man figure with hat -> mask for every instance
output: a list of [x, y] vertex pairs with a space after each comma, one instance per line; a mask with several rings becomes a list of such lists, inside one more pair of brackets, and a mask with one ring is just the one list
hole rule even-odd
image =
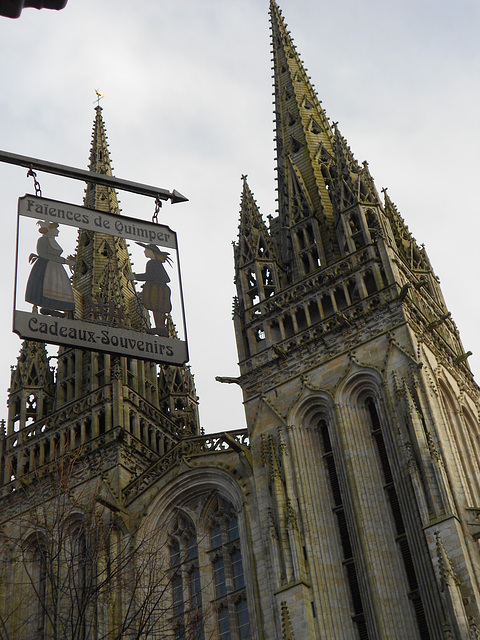
[[164, 262], [172, 264], [169, 253], [161, 251], [155, 244], [145, 244], [137, 242], [139, 246], [143, 247], [145, 251], [145, 255], [148, 260], [146, 264], [145, 273], [141, 274], [130, 274], [126, 276], [128, 280], [134, 280], [143, 281], [142, 290], [142, 300], [145, 307], [152, 311], [154, 317], [155, 325], [157, 325], [148, 332], [162, 336], [168, 336], [168, 331], [166, 327], [167, 315], [172, 310], [171, 301], [171, 294], [170, 289], [167, 284], [170, 279], [163, 265]]

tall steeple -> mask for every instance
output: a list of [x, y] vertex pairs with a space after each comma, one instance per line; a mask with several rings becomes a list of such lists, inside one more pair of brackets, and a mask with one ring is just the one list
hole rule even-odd
[[[73, 285], [77, 296], [77, 316], [83, 319], [92, 319], [99, 323], [105, 322], [143, 331], [151, 326], [149, 317], [131, 280], [127, 278], [133, 272], [126, 240], [103, 233], [81, 230], [78, 237], [76, 263]], [[114, 375], [111, 369], [112, 359], [122, 363], [122, 372], [129, 385], [142, 395], [146, 394], [150, 402], [157, 406], [171, 423], [168, 429], [175, 436], [182, 437], [199, 431], [197, 399], [192, 375], [188, 366], [161, 366], [158, 371], [154, 363], [96, 354], [92, 366], [93, 370], [97, 366], [96, 361], [100, 362], [101, 375], [110, 368], [110, 375]], [[101, 106], [96, 106], [89, 165], [89, 170], [101, 174], [112, 175], [112, 168]], [[120, 215], [117, 194], [113, 188], [92, 183], [87, 185], [84, 201], [84, 206]], [[175, 337], [175, 328], [169, 319], [170, 336]], [[174, 377], [175, 383], [166, 386], [165, 380]], [[169, 393], [174, 392], [174, 400]]]
[[[275, 0], [270, 1], [273, 52], [278, 210], [266, 225], [244, 180], [238, 240], [234, 249], [237, 296], [233, 310], [245, 407], [252, 451], [260, 451], [266, 441], [282, 452], [282, 463], [275, 473], [257, 470], [258, 491], [267, 497], [260, 509], [278, 524], [287, 506], [298, 505], [304, 541], [305, 588], [300, 594], [286, 567], [275, 586], [291, 616], [292, 630], [306, 637], [434, 639], [448, 630], [455, 639], [464, 638], [467, 618], [480, 619], [477, 577], [480, 570], [476, 540], [480, 533], [469, 513], [480, 508], [480, 492], [466, 480], [480, 472], [480, 450], [477, 443], [479, 395], [463, 347], [424, 247], [416, 242], [385, 189], [382, 203], [367, 163], [359, 164], [336, 123], [330, 123], [315, 93]], [[437, 576], [439, 537], [450, 558], [457, 554], [456, 572], [463, 573], [461, 593], [445, 592], [443, 578]], [[298, 548], [279, 533], [272, 547], [272, 558], [299, 558]], [[269, 288], [261, 274], [264, 261], [272, 275]], [[275, 489], [274, 479], [281, 473], [283, 494]], [[311, 610], [322, 611], [322, 620], [311, 615]]]
[[[144, 470], [181, 438], [199, 433], [198, 404], [193, 377], [188, 366], [160, 366], [153, 362], [68, 347], [59, 347], [55, 377], [44, 345], [26, 340], [23, 345], [17, 365], [13, 370], [9, 399], [9, 416], [6, 438], [2, 438], [3, 483], [7, 483], [52, 462], [57, 456], [79, 447], [95, 454], [105, 437], [110, 443], [110, 460], [103, 472], [114, 494], [121, 500], [122, 489], [140, 470]], [[149, 317], [131, 280], [125, 277], [133, 273], [126, 240], [108, 234], [81, 229], [78, 235], [75, 268], [72, 280], [76, 306], [74, 318], [143, 331], [149, 328]], [[101, 108], [97, 106], [95, 116], [89, 165], [90, 171], [112, 175], [112, 169]], [[115, 189], [91, 183], [86, 188], [84, 205], [101, 211], [121, 215]], [[129, 449], [129, 463], [124, 462], [125, 446]], [[170, 320], [170, 334], [174, 337], [174, 327]], [[121, 434], [128, 434], [126, 441]]]
[[[270, 227], [262, 232], [263, 240], [276, 246], [277, 293], [299, 283], [304, 283], [301, 288], [297, 287], [295, 300], [298, 304], [300, 292], [304, 299], [300, 307], [288, 296], [289, 303], [282, 303], [283, 313], [275, 319], [271, 312], [272, 304], [254, 296], [255, 286], [248, 287], [250, 272], [242, 248], [247, 242], [246, 225], [241, 223], [236, 258], [238, 300], [235, 317], [245, 316], [241, 352], [255, 354], [274, 344], [276, 335], [282, 341], [305, 331], [312, 335], [311, 327], [321, 321], [314, 334], [343, 330], [374, 306], [408, 294], [409, 300], [422, 315], [426, 328], [425, 340], [434, 329], [433, 348], [446, 349], [445, 355], [453, 363], [459, 361], [468, 370], [458, 332], [448, 313], [438, 282], [424, 248], [418, 246], [386, 192], [382, 203], [366, 162], [358, 163], [336, 123], [331, 125], [314, 90], [276, 2], [270, 2], [274, 70], [275, 116], [278, 193], [278, 216], [270, 219]], [[242, 205], [242, 220], [246, 216]], [[327, 325], [322, 321], [330, 317]]]
[[[112, 176], [112, 169], [105, 126], [102, 114], [102, 108], [98, 105], [95, 109], [96, 114], [93, 128], [92, 139], [89, 162], [89, 170], [99, 174]], [[87, 185], [84, 200], [84, 204], [86, 207], [110, 213], [120, 214], [120, 210], [116, 192], [113, 188], [101, 185], [91, 183]]]
[[[97, 321], [114, 322], [119, 325], [136, 329], [148, 328], [148, 316], [139, 301], [132, 283], [127, 278], [132, 272], [128, 249], [125, 239], [102, 233], [81, 230], [78, 237], [76, 263], [73, 285], [76, 292], [76, 314], [79, 319], [93, 319]], [[91, 146], [89, 170], [101, 174], [112, 175], [112, 170], [101, 106], [97, 106]], [[95, 184], [88, 184], [85, 194], [84, 205], [97, 210], [120, 215], [120, 210], [116, 193], [113, 188]]]
[[328, 196], [328, 178], [322, 174], [322, 169], [318, 159], [328, 162], [334, 157], [335, 138], [327, 117], [316, 94], [286, 26], [279, 7], [273, 0], [270, 4], [274, 77], [276, 147], [281, 256], [290, 271], [290, 278], [293, 282], [318, 267], [334, 260], [339, 253], [334, 237], [334, 214], [332, 204]]

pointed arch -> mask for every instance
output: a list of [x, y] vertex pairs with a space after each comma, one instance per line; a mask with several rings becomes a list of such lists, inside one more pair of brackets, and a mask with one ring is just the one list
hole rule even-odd
[[[480, 497], [479, 462], [478, 438], [478, 427], [475, 429], [470, 412], [463, 411], [456, 393], [445, 377], [440, 377], [438, 381], [438, 388], [445, 417], [447, 432], [444, 446], [449, 446], [456, 461], [455, 467], [450, 471], [458, 474], [467, 502], [471, 506], [477, 506]], [[460, 452], [469, 452], [469, 455], [460, 455]], [[474, 437], [472, 441], [471, 433]]]
[[479, 485], [480, 471], [480, 452], [478, 443], [480, 431], [478, 419], [474, 415], [473, 411], [465, 404], [461, 404], [461, 408], [468, 439], [468, 450], [472, 452], [472, 456], [471, 464], [473, 468], [471, 477], [474, 479], [475, 493], [473, 497], [476, 505], [480, 502], [480, 489]]
[[256, 251], [256, 259], [271, 259], [272, 257], [269, 245], [269, 243], [262, 232], [258, 232], [258, 237]]
[[19, 628], [28, 633], [39, 640], [43, 640], [45, 636], [47, 618], [46, 613], [47, 609], [48, 553], [48, 539], [45, 531], [37, 529], [28, 533], [21, 543], [21, 560], [15, 571], [23, 576], [16, 575], [14, 584], [16, 585], [15, 602], [20, 614]]
[[168, 534], [169, 566], [171, 574], [170, 585], [171, 609], [170, 616], [170, 625], [174, 630], [181, 629], [186, 630], [198, 640], [203, 640], [204, 636], [203, 629], [203, 610], [197, 530], [194, 522], [185, 509], [178, 509], [170, 524]]
[[335, 398], [336, 402], [342, 405], [347, 404], [358, 404], [369, 395], [380, 399], [382, 395], [381, 388], [383, 381], [379, 372], [375, 369], [359, 365], [354, 358], [351, 359], [352, 365], [349, 373], [338, 386]]
[[[208, 534], [209, 548], [208, 552], [213, 571], [214, 583], [214, 596], [212, 603], [217, 613], [218, 630], [220, 637], [230, 638], [230, 632], [237, 628], [241, 634], [238, 638], [250, 638], [250, 623], [246, 595], [244, 569], [237, 512], [229, 501], [222, 497], [219, 492], [209, 498], [208, 508], [204, 510], [203, 516]], [[240, 608], [235, 605], [240, 601], [245, 604]]]
[[[377, 523], [377, 537], [369, 561], [391, 567], [390, 571], [398, 577], [393, 585], [387, 578], [383, 589], [392, 588], [397, 590], [396, 598], [410, 603], [403, 611], [403, 624], [416, 626], [422, 640], [430, 640], [424, 606], [406, 524], [409, 518], [419, 524], [420, 516], [410, 495], [411, 488], [400, 481], [396, 436], [389, 418], [381, 375], [376, 370], [357, 367], [343, 382], [338, 391], [337, 400], [342, 409], [340, 420], [344, 427], [342, 434], [345, 454], [352, 468], [350, 482], [354, 482], [354, 477], [362, 477], [364, 484], [369, 486], [370, 496], [359, 491], [353, 486], [351, 500], [361, 505], [359, 511], [364, 513], [363, 520], [368, 516]], [[376, 589], [377, 585], [372, 583], [367, 587], [370, 592]], [[362, 460], [358, 459], [357, 451], [363, 451]]]
[[[242, 495], [234, 479], [223, 471], [209, 468], [208, 473], [200, 470], [183, 474], [168, 485], [163, 486], [149, 509], [150, 514], [146, 527], [154, 529], [157, 522], [169, 522], [168, 560], [174, 579], [171, 588], [172, 607], [174, 611], [169, 624], [171, 629], [192, 629], [192, 619], [199, 639], [204, 637], [203, 628], [216, 629], [216, 637], [230, 630], [238, 640], [249, 638], [254, 612], [252, 608], [254, 587], [254, 575], [250, 566], [250, 553], [244, 553], [247, 537], [247, 524], [244, 512]], [[189, 551], [189, 541], [195, 532], [196, 552]], [[196, 605], [196, 616], [191, 615]], [[202, 611], [198, 608], [201, 601]]]
[[319, 519], [310, 533], [307, 525], [306, 536], [322, 538], [323, 555], [333, 558], [338, 565], [343, 567], [343, 572], [335, 577], [336, 587], [335, 598], [339, 609], [343, 610], [345, 617], [352, 619], [357, 629], [352, 628], [351, 634], [357, 634], [365, 640], [369, 639], [365, 614], [365, 596], [361, 591], [359, 584], [359, 567], [358, 560], [355, 556], [348, 505], [349, 501], [344, 478], [339, 431], [333, 398], [328, 393], [308, 390], [291, 415], [295, 424], [310, 433], [307, 449], [312, 458], [310, 463], [316, 470], [315, 485], [307, 499], [317, 501], [321, 495], [321, 504], [316, 505], [317, 513], [322, 514], [321, 520], [324, 531], [319, 529]]
[[92, 564], [87, 545], [93, 541], [87, 539], [87, 520], [85, 512], [80, 510], [76, 510], [67, 515], [63, 521], [62, 528], [65, 535], [63, 542], [63, 552], [64, 576], [62, 580], [62, 586], [68, 597], [67, 607], [70, 611], [71, 627], [76, 638], [83, 640], [86, 636], [86, 613], [91, 595], [92, 583], [87, 588], [87, 582], [93, 580]]
[[29, 386], [38, 386], [39, 384], [39, 377], [37, 369], [35, 362], [32, 362], [32, 363], [30, 367], [26, 383]]

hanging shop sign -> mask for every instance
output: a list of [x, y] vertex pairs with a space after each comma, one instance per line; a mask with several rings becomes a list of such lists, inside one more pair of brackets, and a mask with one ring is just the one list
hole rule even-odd
[[17, 228], [17, 249], [13, 329], [21, 338], [165, 363], [179, 365], [188, 361], [188, 353], [178, 247], [176, 233], [166, 226], [31, 195], [19, 197]]

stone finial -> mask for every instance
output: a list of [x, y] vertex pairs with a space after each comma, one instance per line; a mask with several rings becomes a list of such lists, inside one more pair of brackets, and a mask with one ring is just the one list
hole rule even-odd
[[455, 586], [460, 586], [461, 582], [455, 573], [452, 564], [440, 535], [439, 531], [435, 531], [436, 543], [436, 547], [437, 557], [439, 561], [439, 569], [442, 592], [453, 584]]
[[282, 632], [282, 640], [295, 640], [295, 638], [292, 627], [289, 614], [288, 607], [286, 601], [281, 601], [281, 610]]

